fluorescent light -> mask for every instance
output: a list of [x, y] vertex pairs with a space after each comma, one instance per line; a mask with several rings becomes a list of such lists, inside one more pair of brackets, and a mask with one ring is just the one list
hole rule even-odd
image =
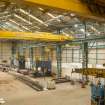
[[27, 27], [23, 26], [22, 25], [23, 28], [30, 31]]
[[42, 11], [44, 11], [44, 9], [39, 7], [38, 9]]
[[4, 23], [8, 26], [6, 27], [10, 29], [11, 28], [14, 30], [24, 31], [18, 27], [14, 25], [9, 22]]
[[90, 36], [90, 33], [87, 33], [88, 36]]
[[101, 32], [98, 32], [98, 34], [101, 34]]
[[[46, 14], [52, 18], [57, 18], [55, 16], [48, 12]], [[38, 8], [39, 10], [44, 11], [44, 9], [42, 8]], [[58, 19], [58, 21], [59, 21], [59, 20]]]
[[0, 13], [0, 16], [2, 14], [6, 14], [10, 12], [5, 11], [5, 12]]
[[76, 15], [73, 13], [69, 14], [73, 17]]
[[44, 26], [49, 26], [46, 24], [41, 20], [31, 14], [27, 12], [22, 9], [20, 9], [21, 12], [29, 16], [33, 19], [39, 22], [40, 23], [46, 25]]
[[12, 15], [6, 15], [4, 16], [0, 16], [0, 18], [7, 18], [11, 16]]
[[29, 24], [33, 24], [32, 23], [21, 17], [15, 14], [14, 16], [25, 22]]
[[45, 22], [47, 23], [52, 22], [50, 21], [57, 20], [58, 22], [62, 21], [60, 20], [63, 16], [64, 15], [61, 15], [57, 16]]
[[78, 24], [75, 24], [74, 27], [77, 28], [78, 26]]
[[14, 23], [18, 25], [21, 25], [19, 24], [13, 20], [9, 19], [9, 21]]
[[64, 35], [68, 36], [70, 35], [64, 32], [62, 32]]
[[80, 31], [85, 32], [85, 30], [84, 29], [80, 29]]
[[[18, 25], [19, 26], [21, 25], [19, 24], [13, 20], [11, 18], [9, 21]], [[23, 28], [30, 31], [27, 27], [23, 26], [20, 26]]]
[[100, 33], [95, 27], [91, 26], [91, 29], [97, 33], [97, 34], [101, 34]]
[[55, 18], [55, 16], [54, 16], [50, 13], [49, 12], [46, 14], [52, 18]]
[[31, 29], [35, 28], [40, 29], [40, 28], [36, 26], [32, 26], [34, 27], [31, 27]]

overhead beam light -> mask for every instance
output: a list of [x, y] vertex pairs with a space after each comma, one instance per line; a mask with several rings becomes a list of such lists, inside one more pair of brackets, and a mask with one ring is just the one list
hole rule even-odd
[[14, 15], [14, 16], [23, 21], [31, 25], [32, 25], [32, 23], [21, 17], [15, 14]]
[[34, 27], [31, 27], [31, 29], [38, 28], [36, 29], [40, 29], [40, 28], [36, 26], [32, 26]]
[[62, 32], [64, 35], [68, 36], [70, 35], [64, 32]]
[[74, 27], [77, 28], [78, 26], [78, 24], [75, 24]]
[[44, 11], [44, 9], [39, 7], [38, 9], [42, 11]]
[[[47, 12], [46, 14], [52, 18], [57, 18], [51, 14], [52, 13]], [[44, 9], [39, 7], [38, 9], [41, 11], [44, 11]]]
[[73, 17], [76, 15], [73, 13], [71, 13], [70, 16]]
[[9, 22], [4, 23], [9, 26], [8, 27], [12, 28], [11, 27], [14, 29], [21, 31], [23, 31], [23, 30], [13, 24]]
[[27, 15], [33, 19], [39, 22], [40, 23], [46, 25], [44, 26], [49, 26], [46, 24], [41, 20], [31, 14], [27, 12], [22, 9], [20, 9], [21, 12]]
[[13, 20], [11, 19], [9, 19], [9, 21], [19, 26], [20, 26], [26, 30], [30, 31], [27, 27], [23, 26], [22, 26]]
[[[23, 31], [23, 30], [18, 27], [17, 27], [14, 25], [8, 22], [5, 23], [5, 27], [6, 27], [10, 30], [13, 29], [11, 30]], [[8, 26], [6, 26], [6, 25], [7, 25]]]
[[[51, 14], [52, 13], [47, 12], [46, 14], [52, 18], [54, 18], [56, 17]], [[38, 9], [41, 11], [44, 11], [44, 9], [39, 7]]]
[[49, 12], [46, 14], [52, 18], [55, 18], [55, 16], [54, 16], [50, 13]]
[[2, 14], [6, 14], [10, 13], [6, 11], [1, 13], [0, 12], [0, 16]]
[[6, 15], [4, 16], [0, 16], [0, 18], [7, 18], [11, 16], [12, 15]]
[[80, 31], [85, 32], [85, 30], [84, 29], [80, 29]]
[[98, 34], [102, 33], [98, 31], [95, 27], [91, 26], [91, 29], [97, 33]]
[[23, 28], [30, 31], [30, 29], [26, 28], [28, 27], [22, 26]]
[[57, 16], [45, 22], [47, 23], [52, 22], [50, 21], [57, 20], [58, 22], [62, 21], [60, 20], [63, 16], [64, 15], [61, 15]]
[[90, 36], [90, 33], [87, 33], [88, 36]]

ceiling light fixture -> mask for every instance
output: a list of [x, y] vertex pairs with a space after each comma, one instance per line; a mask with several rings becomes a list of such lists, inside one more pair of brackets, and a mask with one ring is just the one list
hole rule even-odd
[[50, 13], [49, 12], [46, 14], [52, 18], [55, 18], [55, 16], [54, 16]]
[[23, 21], [31, 25], [32, 23], [21, 17], [15, 14], [14, 16]]
[[84, 29], [80, 29], [80, 31], [85, 32], [85, 30]]
[[42, 11], [44, 11], [44, 9], [40, 7], [38, 9]]
[[73, 13], [71, 13], [70, 16], [74, 17], [76, 15]]
[[[19, 24], [13, 20], [11, 18], [9, 21], [16, 24], [16, 25], [20, 26], [21, 25]], [[27, 27], [23, 26], [20, 27], [24, 28], [26, 30], [30, 31]]]
[[22, 9], [20, 9], [21, 12], [29, 16], [40, 23], [46, 25], [44, 26], [49, 26], [46, 24], [41, 20], [31, 14], [27, 12]]
[[78, 24], [75, 24], [74, 27], [77, 28], [78, 26]]

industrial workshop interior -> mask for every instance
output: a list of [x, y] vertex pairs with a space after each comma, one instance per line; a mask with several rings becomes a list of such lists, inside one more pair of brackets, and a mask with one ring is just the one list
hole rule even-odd
[[105, 0], [0, 0], [0, 105], [105, 105]]

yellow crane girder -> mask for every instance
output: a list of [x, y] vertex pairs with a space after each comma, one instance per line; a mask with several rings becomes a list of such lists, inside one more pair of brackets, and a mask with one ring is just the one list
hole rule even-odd
[[[101, 21], [105, 21], [105, 17], [104, 13], [102, 14], [101, 14], [96, 11], [98, 10], [94, 10], [94, 12], [90, 9], [88, 4], [82, 2], [82, 0], [9, 0], [8, 1], [8, 2], [13, 2], [19, 4], [21, 7], [24, 3], [25, 4], [33, 6], [40, 6], [38, 7], [42, 6], [46, 8], [46, 9], [50, 9], [52, 8], [56, 10], [59, 9], [57, 10], [62, 10], [71, 12], [75, 13], [80, 16], [87, 18], [94, 19]], [[100, 3], [105, 6], [105, 0], [95, 0], [95, 2], [99, 3], [100, 5]], [[6, 0], [2, 0], [6, 2], [8, 0]], [[100, 8], [97, 8], [98, 9], [100, 10]], [[91, 7], [93, 8], [95, 7]], [[95, 8], [96, 9], [96, 6]]]
[[40, 42], [38, 41], [52, 42], [62, 42], [71, 40], [75, 39], [71, 36], [59, 35], [58, 35], [50, 33], [40, 32], [33, 33], [27, 32], [16, 32], [4, 31], [0, 31], [0, 40], [3, 40], [1, 39], [6, 40], [4, 39], [11, 40], [24, 40], [35, 41]]
[[43, 6], [51, 8], [55, 8], [56, 9], [70, 11], [75, 13], [79, 15], [84, 17], [89, 18], [100, 20], [100, 17], [103, 22], [105, 19], [104, 20], [105, 17], [101, 15], [100, 15], [96, 12], [97, 13], [92, 13], [86, 4], [81, 2], [80, 0], [23, 0], [24, 2], [25, 3], [29, 5], [36, 5]]

